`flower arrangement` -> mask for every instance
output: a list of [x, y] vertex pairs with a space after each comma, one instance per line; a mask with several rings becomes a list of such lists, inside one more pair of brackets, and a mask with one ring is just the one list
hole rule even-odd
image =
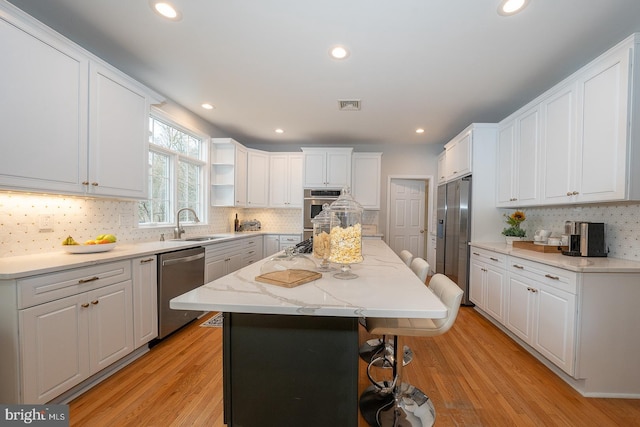
[[504, 236], [521, 237], [526, 237], [526, 231], [519, 227], [521, 223], [526, 220], [526, 214], [522, 211], [517, 210], [510, 215], [504, 214], [504, 216], [509, 227], [503, 229], [502, 233]]

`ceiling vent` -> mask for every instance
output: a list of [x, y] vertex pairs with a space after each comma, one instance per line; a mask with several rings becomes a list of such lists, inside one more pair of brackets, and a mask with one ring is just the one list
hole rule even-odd
[[357, 111], [361, 110], [361, 100], [338, 100], [339, 108], [340, 111]]

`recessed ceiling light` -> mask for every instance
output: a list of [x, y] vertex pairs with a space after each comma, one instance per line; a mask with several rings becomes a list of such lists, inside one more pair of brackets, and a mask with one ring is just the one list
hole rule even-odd
[[523, 10], [527, 5], [530, 0], [503, 0], [498, 8], [498, 14], [505, 16], [509, 16], [517, 13]]
[[182, 17], [181, 13], [173, 6], [170, 3], [161, 1], [154, 0], [150, 0], [150, 3], [154, 11], [159, 14], [163, 17], [171, 20], [176, 21], [180, 20]]
[[418, 134], [421, 134], [425, 132], [426, 131], [422, 128], [417, 128], [415, 132]]
[[210, 110], [214, 109], [214, 106], [212, 104], [206, 103], [204, 103], [200, 106], [205, 109]]
[[335, 46], [331, 48], [329, 52], [331, 57], [335, 59], [344, 59], [348, 57], [349, 55], [349, 51], [343, 46]]
[[279, 134], [283, 134], [284, 132], [284, 130], [280, 128], [276, 128], [278, 129], [275, 129], [275, 132]]

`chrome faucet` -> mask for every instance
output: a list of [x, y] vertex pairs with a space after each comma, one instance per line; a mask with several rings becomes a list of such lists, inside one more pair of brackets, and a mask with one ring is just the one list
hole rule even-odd
[[193, 209], [189, 208], [182, 208], [177, 211], [176, 217], [177, 221], [177, 225], [174, 229], [174, 239], [181, 239], [182, 234], [184, 234], [185, 230], [181, 227], [180, 222], [180, 216], [181, 212], [186, 211], [184, 210], [192, 212], [195, 218], [195, 222], [200, 222], [200, 221], [196, 213]]

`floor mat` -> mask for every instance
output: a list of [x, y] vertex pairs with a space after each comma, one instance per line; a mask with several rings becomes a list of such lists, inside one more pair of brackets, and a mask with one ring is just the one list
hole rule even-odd
[[223, 325], [223, 317], [222, 313], [217, 313], [217, 314], [207, 320], [200, 325], [200, 326], [205, 327], [222, 327]]

